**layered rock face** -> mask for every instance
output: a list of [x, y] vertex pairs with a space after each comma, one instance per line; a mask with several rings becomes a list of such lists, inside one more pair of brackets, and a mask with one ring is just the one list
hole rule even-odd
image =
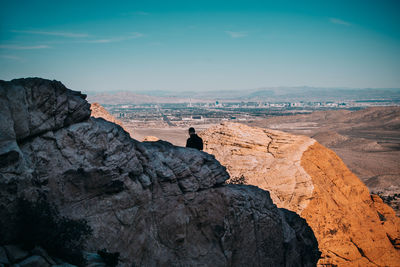
[[87, 249], [93, 251], [105, 248], [109, 251], [121, 252], [121, 266], [314, 266], [319, 255], [316, 239], [305, 221], [294, 213], [284, 209], [278, 209], [273, 203], [268, 192], [253, 186], [223, 184], [230, 177], [224, 168], [212, 155], [192, 149], [176, 147], [164, 141], [142, 143], [134, 140], [119, 126], [99, 118], [90, 118], [90, 109], [82, 94], [68, 90], [59, 82], [36, 79], [21, 79], [0, 83], [1, 117], [1, 127], [0, 152], [1, 161], [0, 172], [0, 222], [2, 226], [3, 242], [11, 240], [15, 230], [9, 219], [15, 211], [16, 198], [20, 196], [33, 200], [40, 195], [46, 195], [48, 200], [57, 205], [62, 215], [75, 219], [85, 218], [94, 231], [88, 242]]
[[54, 130], [70, 125], [76, 121], [84, 120], [90, 117], [89, 105], [84, 99], [83, 95], [78, 92], [67, 90], [60, 82], [44, 80], [30, 79], [19, 79], [12, 82], [12, 83], [0, 81], [0, 122], [0, 161], [6, 164], [21, 160], [21, 152], [17, 143], [18, 141]]
[[245, 126], [245, 125], [229, 123], [211, 128], [205, 131], [200, 134], [204, 141], [206, 151], [214, 155], [226, 167], [232, 178], [243, 176], [251, 184], [256, 185], [261, 188], [268, 188], [275, 204], [300, 213], [308, 204], [312, 197], [313, 189], [312, 179], [304, 170], [300, 165], [300, 160], [303, 152], [315, 141], [307, 137], [291, 135], [283, 132]]
[[322, 255], [318, 265], [327, 266], [400, 266], [399, 244], [400, 238], [400, 221], [391, 208], [384, 204], [378, 196], [371, 196], [366, 186], [352, 173], [348, 169], [336, 154], [308, 137], [289, 134], [283, 132], [246, 126], [241, 124], [227, 123], [211, 128], [200, 134], [205, 144], [205, 151], [212, 153], [225, 166], [232, 178], [244, 176], [245, 183], [254, 185], [269, 191], [274, 202], [279, 207], [286, 208], [295, 212], [305, 219], [316, 234]]

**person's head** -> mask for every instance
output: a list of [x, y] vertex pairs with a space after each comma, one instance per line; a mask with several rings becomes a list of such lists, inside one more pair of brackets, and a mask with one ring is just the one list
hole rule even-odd
[[192, 127], [190, 127], [188, 131], [189, 133], [189, 135], [191, 135], [195, 134], [195, 129]]

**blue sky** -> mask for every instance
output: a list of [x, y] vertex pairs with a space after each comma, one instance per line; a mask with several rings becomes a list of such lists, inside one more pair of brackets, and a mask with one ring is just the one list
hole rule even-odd
[[137, 90], [212, 90], [245, 89], [275, 86], [300, 86], [370, 88], [400, 88], [400, 5], [400, 1], [376, 0], [348, 1], [206, 1], [82, 1], [0, 0], [0, 79], [9, 80], [15, 78], [34, 76], [60, 80], [69, 88], [86, 91]]

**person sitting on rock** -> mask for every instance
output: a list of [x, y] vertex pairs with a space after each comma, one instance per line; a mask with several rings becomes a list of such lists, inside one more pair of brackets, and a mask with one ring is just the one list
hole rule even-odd
[[188, 138], [186, 143], [186, 147], [195, 148], [199, 150], [203, 150], [203, 142], [202, 138], [201, 138], [195, 133], [195, 129], [192, 127], [189, 128], [189, 133], [190, 137]]

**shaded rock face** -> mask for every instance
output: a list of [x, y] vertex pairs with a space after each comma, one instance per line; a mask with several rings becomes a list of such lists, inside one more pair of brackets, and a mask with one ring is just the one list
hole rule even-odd
[[0, 81], [0, 143], [0, 157], [1, 163], [0, 167], [5, 168], [13, 163], [18, 163], [19, 170], [24, 168], [21, 155], [17, 141], [18, 141], [64, 127], [89, 118], [90, 114], [89, 105], [85, 100], [86, 96], [78, 92], [69, 90], [59, 82], [40, 79], [19, 79], [9, 82]]
[[[141, 143], [133, 139], [119, 126], [99, 118], [89, 118], [90, 113], [89, 106], [81, 94], [67, 90], [60, 83], [37, 79], [24, 79], [1, 83], [0, 95], [8, 113], [2, 111], [1, 122], [5, 121], [13, 124], [13, 128], [3, 128], [0, 146], [13, 149], [1, 149], [0, 157], [7, 158], [0, 167], [0, 221], [4, 242], [11, 239], [15, 230], [9, 219], [15, 211], [15, 200], [20, 195], [32, 200], [45, 193], [48, 200], [56, 204], [62, 215], [75, 219], [85, 218], [94, 231], [87, 243], [87, 250], [94, 251], [105, 248], [109, 251], [121, 252], [121, 266], [192, 266], [196, 265], [223, 266], [314, 266], [319, 256], [317, 242], [310, 228], [301, 218], [275, 206], [271, 200], [268, 192], [252, 186], [224, 185], [229, 176], [225, 169], [212, 155], [193, 149], [177, 147], [163, 141]], [[36, 132], [28, 127], [25, 132], [34, 134], [21, 135], [17, 125], [25, 123], [23, 116], [14, 114], [17, 102], [9, 100], [11, 94], [26, 95], [33, 90], [29, 85], [52, 96], [61, 88], [68, 97], [63, 112], [72, 116], [61, 123], [55, 123], [56, 113], [50, 108], [40, 113], [41, 121], [53, 123]], [[37, 107], [37, 102], [17, 103], [23, 111], [29, 107]], [[59, 106], [50, 103], [58, 100], [49, 96], [46, 104], [54, 108]], [[29, 109], [30, 113], [36, 114], [35, 108]], [[30, 115], [24, 118], [29, 121]]]
[[40, 79], [19, 79], [9, 82], [0, 81], [1, 118], [2, 120], [1, 134], [2, 140], [7, 140], [6, 138], [19, 140], [49, 131], [65, 127], [75, 122], [87, 119], [90, 115], [89, 105], [85, 99], [87, 97], [79, 92], [68, 90], [64, 85], [59, 82]]
[[[29, 251], [22, 248], [16, 245], [7, 245], [5, 246], [0, 246], [0, 266], [7, 266], [30, 267], [47, 267], [54, 266], [75, 267], [75, 265], [70, 264], [61, 260], [61, 259], [49, 256], [46, 250], [40, 247], [35, 247]], [[85, 252], [84, 257], [88, 266], [107, 267], [107, 265], [99, 254]]]
[[400, 238], [400, 221], [391, 208], [383, 203], [378, 196], [371, 196], [366, 186], [352, 173], [348, 169], [336, 154], [308, 137], [298, 136], [277, 131], [264, 129], [231, 123], [227, 123], [207, 130], [200, 134], [205, 144], [205, 150], [215, 155], [218, 160], [225, 166], [232, 177], [239, 177], [243, 174], [246, 183], [258, 186], [263, 189], [269, 190], [272, 198], [278, 207], [289, 209], [299, 214], [305, 219], [316, 234], [322, 254], [319, 264], [325, 266], [400, 266], [399, 244]]

